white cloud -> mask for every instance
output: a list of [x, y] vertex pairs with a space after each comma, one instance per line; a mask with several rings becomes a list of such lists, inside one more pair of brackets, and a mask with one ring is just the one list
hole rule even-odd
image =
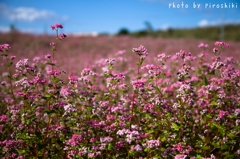
[[212, 26], [216, 26], [224, 24], [224, 25], [231, 24], [239, 24], [240, 22], [240, 20], [237, 21], [235, 20], [228, 19], [223, 21], [221, 20], [209, 21], [205, 19], [204, 19], [198, 22], [198, 24], [199, 27], [205, 27]]
[[205, 27], [209, 25], [209, 23], [206, 19], [204, 19], [202, 20], [198, 23], [199, 28], [200, 27]]
[[[0, 14], [8, 19], [13, 20], [29, 21], [29, 22], [37, 20], [45, 20], [55, 18], [60, 18], [54, 12], [47, 10], [39, 10], [35, 8], [29, 7], [21, 7], [13, 8], [9, 7], [4, 4], [0, 4], [0, 10], [1, 10]], [[61, 19], [65, 20], [69, 17], [66, 16], [62, 16], [64, 17], [60, 17]]]
[[166, 30], [170, 27], [169, 24], [164, 24], [159, 28], [162, 30]]
[[32, 21], [40, 19], [47, 19], [55, 16], [55, 13], [51, 12], [52, 11], [42, 10], [37, 10], [34, 8], [19, 7], [19, 8], [14, 9], [14, 12], [8, 16], [12, 20], [16, 19], [26, 21]]

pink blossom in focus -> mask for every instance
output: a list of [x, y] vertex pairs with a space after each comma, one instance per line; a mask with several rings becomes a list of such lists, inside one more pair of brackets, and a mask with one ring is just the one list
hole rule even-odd
[[145, 58], [148, 54], [148, 50], [142, 45], [141, 45], [137, 48], [133, 48], [132, 51], [136, 53], [140, 56], [141, 59], [145, 59]]

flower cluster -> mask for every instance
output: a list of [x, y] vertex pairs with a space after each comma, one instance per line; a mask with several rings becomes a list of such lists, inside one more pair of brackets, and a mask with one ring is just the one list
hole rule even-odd
[[62, 29], [63, 28], [62, 24], [57, 24], [59, 23], [52, 25], [51, 26], [52, 30], [58, 29], [58, 28]]
[[230, 47], [230, 44], [226, 43], [227, 42], [222, 42], [216, 41], [215, 44], [215, 46], [222, 47]]
[[145, 59], [148, 54], [148, 50], [142, 45], [141, 45], [137, 48], [133, 48], [132, 51], [136, 53], [138, 53], [136, 54], [140, 56], [140, 59]]
[[11, 48], [9, 44], [4, 44], [0, 45], [0, 52], [7, 51]]

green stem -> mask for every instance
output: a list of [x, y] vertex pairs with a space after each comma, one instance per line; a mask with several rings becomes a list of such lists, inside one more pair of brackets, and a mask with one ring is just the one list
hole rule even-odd
[[[48, 121], [46, 133], [43, 143], [44, 145], [46, 143], [49, 130], [50, 124], [50, 115], [48, 118]], [[45, 154], [46, 146], [43, 151], [43, 159], [45, 158]], [[48, 102], [48, 107], [50, 110], [50, 105]]]
[[[13, 91], [13, 87], [11, 77], [12, 79], [12, 74], [10, 66], [6, 66], [8, 67], [9, 78], [10, 88], [11, 94], [15, 102], [15, 96]], [[9, 63], [9, 59], [8, 61], [7, 55], [6, 57], [7, 65]]]

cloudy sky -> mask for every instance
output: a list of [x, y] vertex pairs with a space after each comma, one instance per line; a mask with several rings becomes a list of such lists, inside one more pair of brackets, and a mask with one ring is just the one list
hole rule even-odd
[[64, 27], [63, 31], [66, 33], [86, 33], [90, 32], [105, 33], [117, 33], [122, 28], [126, 28], [132, 31], [142, 30], [146, 28], [145, 22], [150, 23], [154, 30], [172, 28], [181, 28], [202, 27], [212, 25], [217, 25], [223, 23], [221, 22], [228, 23], [240, 24], [240, 2], [236, 2], [239, 0], [176, 0], [68, 0], [70, 1], [56, 0], [0, 0], [0, 31], [5, 32], [9, 30], [9, 26], [12, 24], [19, 30], [23, 32], [38, 33], [52, 33], [50, 26], [55, 23], [62, 23]]

